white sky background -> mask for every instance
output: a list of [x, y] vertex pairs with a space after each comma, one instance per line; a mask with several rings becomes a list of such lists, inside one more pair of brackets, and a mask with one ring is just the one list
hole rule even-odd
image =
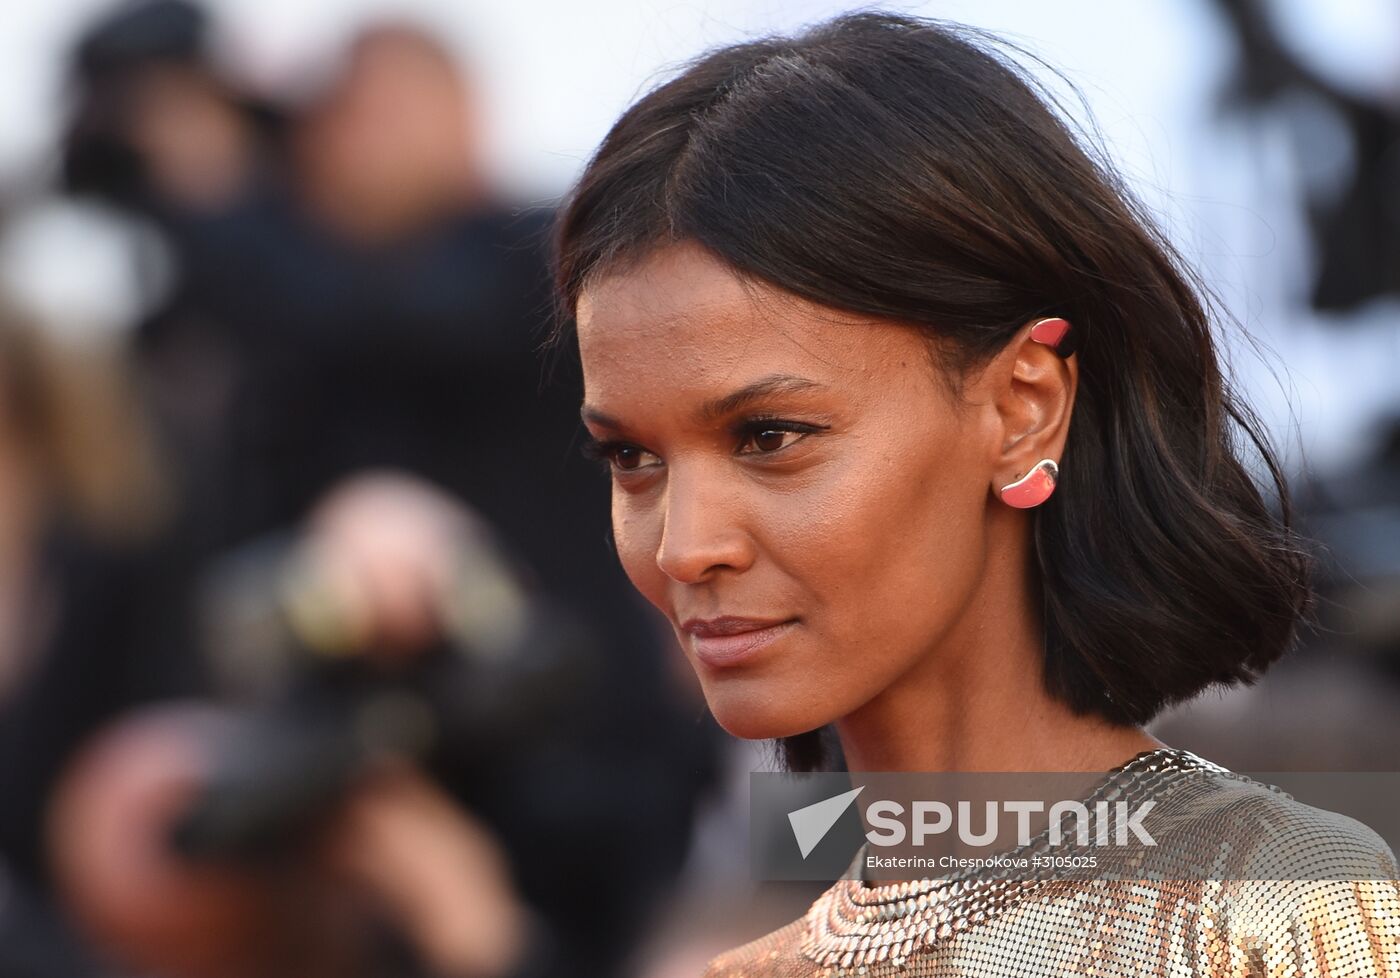
[[[1203, 269], [1237, 316], [1282, 358], [1281, 386], [1251, 354], [1236, 361], [1242, 381], [1287, 451], [1301, 439], [1314, 466], [1341, 460], [1364, 448], [1364, 422], [1386, 406], [1400, 411], [1400, 302], [1378, 305], [1342, 329], [1323, 329], [1301, 302], [1308, 283], [1305, 247], [1292, 189], [1295, 177], [1279, 130], [1225, 131], [1211, 119], [1211, 97], [1231, 59], [1230, 42], [1205, 0], [944, 0], [886, 5], [902, 11], [966, 21], [1006, 33], [1061, 68], [1083, 91], [1120, 166], [1193, 262]], [[591, 0], [489, 2], [482, 0], [211, 0], [234, 56], [270, 86], [307, 81], [364, 18], [398, 11], [425, 24], [478, 67], [494, 123], [497, 168], [525, 197], [549, 198], [566, 188], [619, 111], [672, 67], [710, 46], [773, 30], [789, 29], [852, 7], [832, 0], [695, 0], [667, 3]], [[0, 184], [33, 183], [48, 164], [61, 108], [61, 76], [67, 43], [105, 0], [7, 0], [0, 23]], [[1335, 80], [1363, 91], [1400, 91], [1400, 14], [1389, 0], [1277, 0], [1282, 24], [1300, 53]]]

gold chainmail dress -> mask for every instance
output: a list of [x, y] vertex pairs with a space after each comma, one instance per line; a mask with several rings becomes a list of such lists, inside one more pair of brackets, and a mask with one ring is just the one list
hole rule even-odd
[[[1278, 789], [1245, 777], [1179, 748], [1162, 748], [1144, 752], [1108, 774], [1107, 787], [1123, 774], [1129, 791], [1155, 791], [1169, 800], [1157, 809], [1173, 822], [1167, 847], [1174, 866], [1158, 880], [1030, 880], [964, 873], [934, 879], [876, 884], [859, 879], [840, 879], [817, 899], [804, 918], [712, 960], [703, 978], [1024, 978], [1035, 976], [1224, 976], [1363, 978], [1400, 975], [1400, 886], [1394, 854], [1374, 831], [1354, 819], [1304, 805]], [[1167, 793], [1159, 791], [1183, 771], [1195, 774]], [[1251, 878], [1249, 869], [1267, 864], [1270, 878]], [[1293, 868], [1301, 879], [1284, 879]]]

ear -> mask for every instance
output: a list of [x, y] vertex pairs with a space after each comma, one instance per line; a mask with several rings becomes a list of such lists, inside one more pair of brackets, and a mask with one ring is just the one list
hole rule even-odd
[[1031, 328], [1039, 319], [1027, 322], [996, 359], [996, 366], [983, 378], [993, 386], [989, 393], [1002, 429], [999, 454], [993, 464], [994, 493], [1025, 475], [1042, 459], [1061, 460], [1067, 439], [1078, 379], [1078, 357], [1061, 355], [1051, 346], [1033, 337]]

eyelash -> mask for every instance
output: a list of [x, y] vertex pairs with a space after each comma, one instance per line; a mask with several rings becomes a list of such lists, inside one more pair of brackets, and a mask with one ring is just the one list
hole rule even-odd
[[[731, 429], [731, 434], [742, 445], [764, 432], [777, 431], [791, 432], [805, 435], [817, 433], [827, 430], [828, 426], [793, 421], [777, 417], [757, 416], [743, 419]], [[581, 453], [587, 458], [599, 464], [607, 471], [616, 469], [615, 454], [623, 448], [642, 448], [632, 443], [620, 440], [599, 440], [585, 433]], [[771, 452], [761, 453], [771, 455], [779, 453], [789, 446], [784, 446]]]

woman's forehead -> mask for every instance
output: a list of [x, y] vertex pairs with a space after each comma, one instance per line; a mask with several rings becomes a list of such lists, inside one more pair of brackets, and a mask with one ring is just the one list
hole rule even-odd
[[852, 355], [890, 345], [882, 336], [890, 324], [823, 306], [737, 272], [732, 266], [695, 243], [679, 242], [655, 248], [640, 260], [600, 277], [582, 291], [576, 312], [578, 338], [584, 359], [625, 355], [626, 351], [650, 350], [717, 357], [785, 354], [822, 361], [837, 357], [847, 362]]
[[653, 248], [637, 259], [595, 277], [581, 292], [576, 312], [580, 333], [654, 328], [692, 320], [748, 317], [751, 312], [751, 291], [732, 268], [700, 246], [686, 241]]

